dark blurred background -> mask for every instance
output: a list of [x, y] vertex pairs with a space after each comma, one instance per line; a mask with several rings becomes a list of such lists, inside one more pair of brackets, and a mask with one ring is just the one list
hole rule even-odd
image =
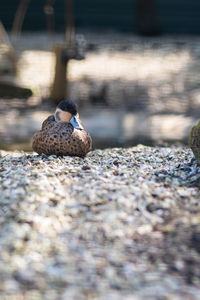
[[[17, 0], [1, 0], [0, 7], [0, 149], [31, 149], [31, 137], [40, 127], [43, 119], [54, 111], [57, 103], [64, 97], [69, 97], [78, 103], [81, 117], [87, 129], [92, 133], [95, 147], [128, 146], [140, 143], [151, 145], [159, 144], [164, 145], [175, 143], [187, 143], [187, 137], [192, 125], [198, 120], [200, 105], [200, 61], [200, 2], [196, 0], [117, 0], [62, 0]], [[61, 57], [62, 64], [58, 66]]]
[[[77, 28], [102, 29], [111, 29], [133, 33], [152, 34], [158, 33], [167, 34], [200, 34], [200, 2], [196, 0], [146, 0], [74, 0], [74, 12], [75, 24]], [[46, 20], [44, 16], [44, 11], [45, 5], [49, 3], [53, 5], [55, 16], [55, 27], [57, 31], [65, 31], [65, 0], [55, 0], [50, 1], [40, 0], [29, 0], [25, 20], [24, 18], [23, 30], [36, 31], [45, 30], [46, 26]], [[15, 14], [20, 1], [16, 0], [9, 1], [7, 0], [1, 0], [0, 9], [1, 19], [6, 29], [11, 30]]]

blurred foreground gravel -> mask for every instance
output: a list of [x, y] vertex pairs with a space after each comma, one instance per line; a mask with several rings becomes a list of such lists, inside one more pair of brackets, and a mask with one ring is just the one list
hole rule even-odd
[[200, 193], [200, 170], [190, 150], [186, 148], [153, 148], [140, 146], [125, 149], [119, 148], [92, 151], [86, 158], [47, 156], [14, 152], [0, 151], [0, 299], [6, 299], [115, 299], [167, 299], [199, 299], [200, 291]]

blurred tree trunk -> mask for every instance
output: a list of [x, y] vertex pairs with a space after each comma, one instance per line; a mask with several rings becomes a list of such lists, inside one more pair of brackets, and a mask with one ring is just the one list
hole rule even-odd
[[158, 18], [156, 10], [156, 0], [137, 0], [138, 18], [138, 30], [140, 34], [145, 35], [156, 35], [160, 33], [160, 30], [158, 22]]
[[54, 81], [51, 89], [51, 93], [50, 97], [56, 105], [60, 102], [60, 101], [65, 99], [67, 95], [67, 67], [68, 61], [64, 61], [62, 58], [63, 50], [65, 49], [65, 45], [56, 45], [58, 46], [54, 46], [54, 51], [56, 62], [55, 68]]

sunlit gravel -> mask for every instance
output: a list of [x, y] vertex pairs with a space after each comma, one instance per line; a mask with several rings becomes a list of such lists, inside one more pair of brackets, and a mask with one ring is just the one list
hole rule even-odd
[[0, 297], [7, 296], [9, 300], [22, 296], [26, 299], [180, 299], [199, 299], [200, 287], [200, 215], [199, 199], [200, 170], [190, 150], [186, 148], [153, 148], [140, 146], [125, 149], [119, 148], [92, 151], [86, 158], [45, 156], [41, 155], [1, 151], [0, 164]]

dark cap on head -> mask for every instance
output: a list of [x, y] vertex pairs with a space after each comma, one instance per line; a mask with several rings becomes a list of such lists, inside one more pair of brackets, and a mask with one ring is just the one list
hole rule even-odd
[[64, 100], [60, 102], [57, 107], [58, 108], [66, 112], [68, 112], [72, 114], [72, 115], [76, 115], [77, 113], [77, 105], [71, 100]]

